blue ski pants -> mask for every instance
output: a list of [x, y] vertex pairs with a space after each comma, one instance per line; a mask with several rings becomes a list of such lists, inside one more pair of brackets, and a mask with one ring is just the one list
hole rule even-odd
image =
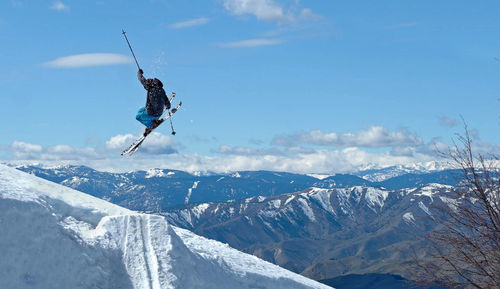
[[148, 114], [144, 106], [138, 110], [136, 117], [137, 120], [146, 126], [146, 127], [151, 129], [152, 128], [154, 124], [154, 120], [156, 120], [160, 118], [161, 117], [155, 117]]

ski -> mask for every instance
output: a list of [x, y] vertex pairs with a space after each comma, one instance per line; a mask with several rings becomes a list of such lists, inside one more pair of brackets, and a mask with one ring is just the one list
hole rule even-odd
[[127, 154], [132, 155], [138, 148], [142, 143], [145, 140], [146, 136], [142, 135], [141, 136], [141, 137], [135, 141], [132, 145], [121, 153], [122, 156]]
[[[133, 144], [122, 152], [121, 155], [131, 155], [135, 153], [146, 138], [149, 134], [157, 128], [166, 120], [167, 120], [172, 117], [173, 114], [179, 109], [182, 104], [180, 101], [178, 105], [177, 103], [177, 106], [170, 110], [168, 114], [164, 117], [160, 119], [159, 120], [159, 124], [148, 133], [147, 134], [145, 133], [140, 136]], [[173, 100], [174, 96], [175, 98], [175, 93], [172, 93], [171, 99]]]
[[169, 97], [169, 101], [171, 104], [174, 98], [175, 98], [176, 94], [175, 92], [172, 92], [170, 98]]

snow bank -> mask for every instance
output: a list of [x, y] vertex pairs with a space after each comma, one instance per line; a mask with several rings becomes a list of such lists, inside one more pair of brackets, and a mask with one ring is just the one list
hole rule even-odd
[[198, 236], [190, 232], [170, 225], [160, 216], [139, 214], [68, 188], [38, 178], [0, 164], [0, 254], [0, 288], [190, 288], [330, 288], [321, 284], [231, 248], [224, 244]]

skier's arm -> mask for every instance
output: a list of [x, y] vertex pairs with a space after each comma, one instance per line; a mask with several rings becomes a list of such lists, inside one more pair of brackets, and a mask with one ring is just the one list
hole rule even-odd
[[139, 80], [145, 89], [148, 90], [148, 86], [145, 78], [144, 78], [142, 69], [138, 69], [140, 70], [138, 71], [137, 76]]

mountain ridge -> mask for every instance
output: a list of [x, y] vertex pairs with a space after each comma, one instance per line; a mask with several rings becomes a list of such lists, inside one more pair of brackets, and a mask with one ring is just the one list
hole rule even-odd
[[119, 173], [100, 172], [85, 166], [70, 166], [46, 168], [25, 165], [16, 167], [18, 169], [73, 188], [131, 209], [147, 212], [159, 212], [188, 205], [193, 203], [220, 202], [258, 196], [274, 196], [303, 190], [310, 187], [333, 188], [340, 188], [356, 186], [384, 187], [392, 189], [399, 189], [407, 187], [414, 187], [428, 183], [436, 182], [451, 185], [456, 185], [457, 181], [455, 177], [457, 170], [448, 170], [425, 173], [417, 172], [409, 173], [378, 182], [372, 182], [356, 175], [346, 174], [337, 174], [333, 176], [318, 178], [308, 175], [268, 171], [243, 171], [226, 174], [199, 176], [182, 171], [163, 169], [153, 169], [146, 171]]
[[316, 280], [327, 279], [347, 274], [388, 273], [409, 277], [404, 266], [412, 261], [409, 249], [412, 244], [417, 245], [415, 238], [418, 232], [425, 232], [436, 226], [430, 219], [440, 212], [435, 207], [448, 205], [453, 187], [440, 184], [429, 184], [416, 188], [393, 190], [360, 186], [348, 188], [310, 188], [303, 191], [278, 196], [264, 197], [256, 197], [228, 202], [199, 204], [190, 208], [163, 213], [171, 223], [192, 230], [198, 234], [225, 242], [234, 247]]

